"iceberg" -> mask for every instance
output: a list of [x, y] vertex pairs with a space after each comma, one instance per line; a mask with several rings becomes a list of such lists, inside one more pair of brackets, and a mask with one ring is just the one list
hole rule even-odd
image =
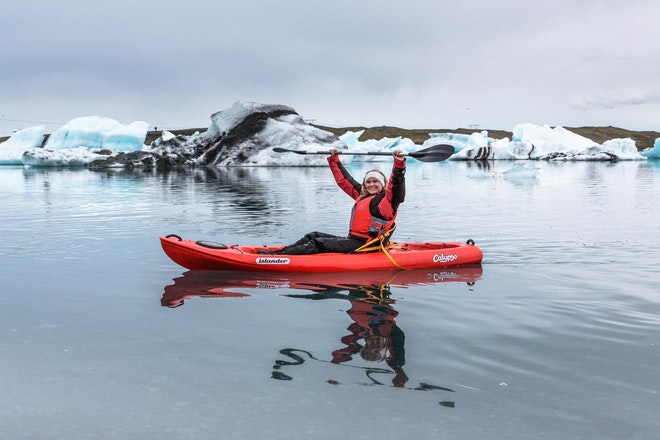
[[640, 152], [641, 155], [649, 159], [659, 159], [660, 157], [660, 138], [657, 138], [654, 143], [654, 144], [653, 148], [647, 149]]
[[333, 134], [315, 127], [305, 122], [293, 108], [282, 105], [272, 105], [241, 101], [237, 101], [228, 109], [215, 113], [211, 117], [211, 123], [206, 132], [193, 136], [181, 146], [186, 151], [194, 150], [195, 156], [187, 158], [186, 165], [203, 166], [320, 166], [327, 164], [322, 156], [281, 154], [273, 152], [273, 147], [284, 147], [292, 149], [313, 151], [326, 150], [331, 148], [346, 149], [345, 145]]
[[15, 133], [6, 141], [0, 144], [0, 165], [23, 165], [22, 158], [24, 152], [32, 150], [41, 147], [44, 141], [45, 133], [45, 126], [41, 125], [21, 130]]
[[553, 128], [547, 125], [542, 126], [528, 123], [515, 125], [513, 132], [512, 142], [525, 142], [546, 143], [563, 147], [585, 148], [596, 145], [592, 140], [569, 131], [560, 126]]
[[[85, 147], [78, 147], [70, 149], [48, 150], [41, 148], [37, 148], [24, 152], [22, 159], [22, 163], [27, 166], [42, 167], [84, 167], [94, 160], [105, 159], [110, 155], [96, 153]], [[103, 150], [104, 152], [109, 150]]]
[[141, 150], [148, 131], [148, 124], [143, 121], [137, 121], [127, 125], [122, 124], [114, 119], [95, 116], [89, 116], [73, 119], [52, 134], [47, 141], [44, 148], [50, 150], [58, 150], [85, 147], [89, 149], [103, 149], [126, 152]]
[[338, 138], [343, 141], [346, 145], [348, 149], [352, 149], [357, 148], [359, 138], [364, 134], [365, 130], [361, 130], [356, 132], [352, 131], [348, 131]]

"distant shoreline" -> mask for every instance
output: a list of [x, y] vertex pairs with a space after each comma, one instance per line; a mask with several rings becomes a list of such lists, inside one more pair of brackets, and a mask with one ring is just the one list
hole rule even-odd
[[[487, 130], [489, 137], [496, 139], [511, 138], [512, 132], [501, 130], [495, 130], [474, 128], [468, 129], [463, 128], [449, 129], [405, 129], [391, 126], [369, 127], [358, 126], [348, 127], [331, 127], [313, 124], [317, 128], [328, 131], [338, 136], [342, 135], [348, 131], [365, 131], [360, 140], [403, 137], [410, 139], [416, 144], [420, 144], [429, 138], [429, 133], [448, 133], [469, 134]], [[590, 139], [599, 144], [612, 139], [631, 138], [639, 151], [653, 147], [656, 139], [660, 137], [660, 132], [654, 131], [635, 131], [609, 126], [600, 127], [592, 126], [584, 127], [562, 127], [567, 130]], [[191, 135], [197, 131], [204, 132], [207, 127], [185, 129], [167, 130], [174, 134]], [[146, 146], [150, 144], [161, 135], [162, 131], [148, 131], [145, 141]], [[0, 137], [0, 143], [5, 141], [10, 137]]]

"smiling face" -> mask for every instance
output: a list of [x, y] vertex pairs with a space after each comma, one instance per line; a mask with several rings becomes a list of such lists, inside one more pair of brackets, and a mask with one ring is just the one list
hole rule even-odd
[[363, 195], [375, 195], [383, 191], [387, 183], [387, 180], [385, 176], [381, 171], [375, 169], [367, 172], [363, 180], [362, 190], [361, 191]]
[[381, 184], [379, 180], [373, 177], [368, 177], [365, 182], [365, 186], [366, 190], [369, 195], [372, 195], [380, 193], [383, 189], [383, 185]]

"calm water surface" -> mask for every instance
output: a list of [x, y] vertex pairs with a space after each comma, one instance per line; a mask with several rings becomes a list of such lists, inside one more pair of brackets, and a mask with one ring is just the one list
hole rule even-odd
[[[285, 278], [185, 271], [163, 255], [157, 236], [172, 233], [191, 238], [249, 244], [286, 243], [313, 229], [344, 234], [352, 201], [337, 190], [326, 168], [268, 168], [158, 173], [0, 168], [1, 213], [0, 276], [0, 431], [5, 439], [65, 439], [374, 438], [508, 439], [513, 438], [652, 439], [660, 433], [660, 268], [660, 163], [538, 163], [538, 179], [503, 178], [513, 162], [482, 164], [446, 162], [408, 165], [408, 195], [398, 218], [397, 240], [475, 240], [485, 254], [482, 267], [349, 277]], [[359, 353], [368, 340], [383, 347], [373, 361]], [[350, 169], [357, 175], [374, 165], [353, 164]]]

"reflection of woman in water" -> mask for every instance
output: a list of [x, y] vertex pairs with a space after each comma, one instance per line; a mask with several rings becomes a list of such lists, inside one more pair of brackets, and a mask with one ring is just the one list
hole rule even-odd
[[[354, 321], [347, 329], [352, 333], [341, 338], [346, 347], [333, 351], [332, 362], [337, 364], [351, 360], [353, 355], [357, 353], [366, 361], [373, 362], [385, 361], [390, 368], [395, 372], [395, 376], [392, 380], [392, 384], [397, 387], [403, 387], [408, 379], [402, 368], [405, 363], [405, 336], [402, 330], [395, 324], [395, 318], [399, 313], [381, 300], [376, 300], [372, 297], [360, 298], [351, 296], [351, 308], [346, 312]], [[363, 345], [358, 342], [364, 340]]]
[[[288, 294], [289, 297], [319, 300], [324, 299], [342, 299], [350, 301], [351, 307], [347, 312], [354, 322], [347, 327], [351, 333], [340, 338], [344, 348], [333, 351], [331, 361], [322, 361], [338, 364], [350, 361], [357, 352], [366, 362], [386, 362], [395, 375], [391, 383], [396, 387], [404, 387], [408, 380], [403, 368], [405, 361], [405, 336], [394, 320], [399, 313], [388, 304], [395, 301], [389, 299], [390, 293], [387, 285], [366, 286], [362, 285], [314, 285], [318, 289], [324, 292], [304, 295]], [[279, 351], [293, 361], [276, 360], [272, 378], [290, 381], [291, 377], [279, 371], [285, 365], [300, 365], [306, 360], [296, 353], [304, 353], [312, 359], [319, 360], [308, 351], [289, 348]], [[346, 364], [352, 367], [367, 369], [367, 375], [375, 384], [381, 384], [371, 377], [369, 373], [389, 373], [386, 369], [370, 367], [361, 367]], [[348, 290], [349, 294], [341, 293]]]

